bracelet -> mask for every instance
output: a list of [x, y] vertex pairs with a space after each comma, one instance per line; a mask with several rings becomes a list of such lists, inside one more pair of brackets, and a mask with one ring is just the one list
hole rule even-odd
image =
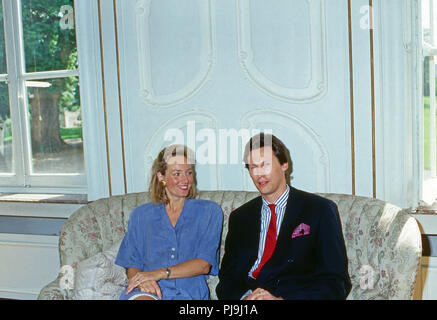
[[165, 272], [166, 270], [166, 276], [167, 274], [166, 279], [169, 279], [171, 273], [171, 269], [170, 271], [169, 267], [166, 267]]

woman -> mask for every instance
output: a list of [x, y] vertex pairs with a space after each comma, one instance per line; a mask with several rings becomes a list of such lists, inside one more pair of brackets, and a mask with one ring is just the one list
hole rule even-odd
[[184, 300], [189, 299], [200, 300], [209, 299], [209, 290], [206, 282], [208, 274], [217, 275], [219, 258], [219, 246], [223, 217], [220, 206], [214, 202], [206, 200], [194, 199], [196, 194], [196, 177], [193, 154], [187, 147], [179, 145], [173, 145], [163, 149], [153, 163], [149, 190], [152, 201], [134, 209], [130, 215], [127, 233], [121, 244], [115, 263], [125, 268], [129, 282], [126, 290], [121, 294], [120, 299], [141, 300]]

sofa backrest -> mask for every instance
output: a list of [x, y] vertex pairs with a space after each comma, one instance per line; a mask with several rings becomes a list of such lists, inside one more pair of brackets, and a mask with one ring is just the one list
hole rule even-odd
[[[319, 194], [334, 201], [338, 206], [348, 258], [348, 268], [353, 288], [347, 299], [411, 299], [421, 254], [421, 235], [416, 220], [406, 212], [395, 206], [379, 200], [356, 196], [337, 194]], [[149, 193], [143, 192], [117, 196], [97, 200], [77, 210], [64, 225], [60, 235], [59, 245], [61, 266], [69, 265], [75, 268], [79, 262], [104, 250], [123, 238], [126, 231], [130, 214], [135, 207], [150, 201]], [[224, 216], [224, 221], [220, 253], [222, 258], [224, 252], [224, 244], [227, 232], [229, 214], [236, 208], [257, 196], [258, 192], [234, 191], [201, 191], [197, 197], [214, 201], [221, 205]], [[217, 277], [210, 277], [209, 282], [212, 299], [216, 298], [215, 287], [218, 281]]]

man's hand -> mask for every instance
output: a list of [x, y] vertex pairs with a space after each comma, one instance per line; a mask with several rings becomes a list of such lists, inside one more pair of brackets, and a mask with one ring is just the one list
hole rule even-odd
[[246, 297], [245, 296], [244, 300], [285, 300], [282, 298], [273, 296], [270, 292], [266, 290], [261, 288], [258, 288], [255, 290], [250, 294]]

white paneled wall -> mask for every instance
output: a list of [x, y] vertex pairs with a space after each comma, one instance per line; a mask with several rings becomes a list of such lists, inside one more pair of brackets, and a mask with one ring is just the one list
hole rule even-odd
[[[200, 189], [252, 189], [241, 163], [241, 146], [245, 141], [241, 130], [270, 130], [290, 147], [295, 169], [293, 184], [299, 187], [314, 191], [347, 193], [351, 191], [351, 182], [349, 95], [348, 51], [347, 14], [345, 2], [334, 7], [326, 5], [326, 1], [230, 1], [184, 1], [184, 6], [178, 6], [178, 1], [144, 1], [136, 1], [136, 6], [123, 2], [118, 3], [117, 12], [120, 55], [122, 110], [125, 127], [124, 135], [127, 189], [130, 193], [146, 189], [151, 162], [163, 146], [181, 140], [165, 134], [175, 130], [182, 132], [182, 141], [194, 149], [199, 156], [201, 151], [214, 153], [216, 157], [207, 157], [208, 163], [198, 165], [198, 181]], [[227, 140], [220, 139], [224, 132], [229, 134]], [[228, 159], [219, 158], [225, 153], [229, 155]], [[230, 139], [234, 131], [235, 145]], [[206, 132], [212, 133], [206, 137], [201, 136]], [[234, 154], [237, 161], [232, 161]]]
[[36, 299], [41, 289], [56, 278], [60, 269], [59, 263], [58, 244], [58, 236], [43, 236], [31, 235], [9, 234], [0, 233], [0, 255], [1, 259], [0, 268], [0, 297], [4, 298], [33, 300]]
[[141, 191], [147, 187], [151, 162], [162, 147], [174, 142], [183, 142], [193, 148], [203, 162], [198, 164], [198, 180], [200, 189], [252, 189], [241, 163], [241, 147], [255, 130], [270, 130], [289, 146], [294, 163], [293, 185], [310, 191], [346, 193], [377, 197], [403, 207], [416, 206], [420, 194], [415, 162], [412, 117], [414, 105], [408, 92], [412, 91], [416, 39], [414, 35], [415, 0], [374, 0], [372, 11], [367, 0], [329, 2], [325, 0], [268, 1], [260, 0], [184, 0], [183, 5], [177, 0], [138, 0], [134, 2], [120, 1], [98, 1], [91, 4], [78, 0], [82, 23], [91, 25], [94, 35], [84, 30], [78, 34], [80, 49], [94, 59], [96, 90], [90, 84], [83, 89], [98, 93], [102, 99], [92, 109], [88, 123], [98, 122], [88, 134], [87, 156], [90, 200], [113, 194]]

